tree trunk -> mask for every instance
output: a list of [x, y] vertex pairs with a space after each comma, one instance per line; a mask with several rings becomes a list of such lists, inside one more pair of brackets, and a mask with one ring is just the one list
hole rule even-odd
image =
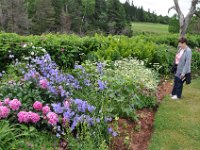
[[179, 6], [178, 0], [174, 0], [174, 2], [175, 6], [172, 7], [168, 10], [170, 11], [171, 9], [175, 9], [178, 15], [179, 19], [179, 25], [180, 27], [179, 32], [179, 36], [181, 37], [185, 37], [187, 29], [192, 17], [196, 12], [196, 8], [198, 1], [199, 0], [192, 0], [190, 10], [186, 16], [186, 18], [183, 14]]

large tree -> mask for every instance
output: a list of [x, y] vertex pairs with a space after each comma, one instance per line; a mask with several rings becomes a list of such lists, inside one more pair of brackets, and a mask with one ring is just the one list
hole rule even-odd
[[112, 34], [121, 34], [123, 29], [125, 28], [126, 24], [126, 16], [125, 11], [123, 6], [120, 2], [119, 0], [108, 0], [107, 3], [107, 8], [108, 24], [108, 32]]
[[179, 21], [179, 28], [180, 26], [179, 31], [180, 37], [185, 37], [186, 32], [189, 24], [193, 16], [193, 15], [197, 13], [197, 5], [199, 1], [200, 0], [192, 0], [191, 3], [190, 9], [187, 15], [185, 17], [184, 15], [180, 8], [178, 1], [179, 0], [174, 0], [174, 6], [170, 8], [169, 7], [169, 12], [171, 9], [175, 9], [178, 15]]
[[25, 1], [26, 0], [0, 0], [0, 25], [2, 29], [3, 30], [7, 32], [14, 32], [20, 34], [28, 34], [29, 25], [28, 14], [26, 10]]
[[32, 31], [34, 34], [41, 34], [47, 32], [49, 32], [53, 31], [55, 23], [55, 12], [53, 7], [52, 4], [51, 0], [36, 0], [35, 3], [35, 14], [33, 16], [32, 20], [33, 24]]

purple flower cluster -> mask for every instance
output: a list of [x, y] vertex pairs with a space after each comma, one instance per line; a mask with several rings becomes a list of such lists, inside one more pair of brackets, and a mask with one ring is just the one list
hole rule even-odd
[[87, 103], [87, 102], [80, 99], [71, 100], [73, 99], [69, 100], [71, 101], [67, 100], [62, 103], [56, 103], [52, 104], [53, 109], [55, 113], [63, 116], [64, 120], [68, 122], [68, 124], [72, 124], [71, 125], [70, 127], [72, 132], [78, 124], [83, 122], [88, 124], [90, 126], [94, 125], [94, 120], [96, 120], [95, 118], [89, 117], [91, 116], [86, 114], [88, 113], [92, 113], [95, 109], [95, 107]]
[[100, 80], [98, 80], [98, 84], [99, 90], [104, 90], [107, 86], [107, 82]]
[[113, 137], [116, 137], [118, 135], [116, 131], [115, 131], [110, 127], [108, 128], [108, 132], [110, 135], [111, 133]]
[[[42, 89], [46, 89], [50, 92], [54, 94], [59, 95], [64, 98], [66, 98], [70, 96], [71, 94], [70, 90], [75, 89], [81, 89], [81, 87], [79, 84], [78, 80], [74, 78], [74, 76], [67, 74], [62, 73], [58, 68], [58, 67], [54, 61], [52, 61], [49, 54], [47, 54], [41, 57], [37, 57], [34, 59], [32, 59], [32, 64], [29, 64], [27, 65], [28, 71], [24, 76], [25, 81], [26, 80], [29, 80], [34, 78], [38, 80], [38, 83]], [[64, 86], [70, 91], [66, 91], [65, 88], [62, 87]]]
[[94, 118], [93, 118], [88, 115], [82, 114], [83, 115], [78, 116], [80, 115], [76, 115], [73, 120], [73, 122], [70, 128], [71, 128], [71, 131], [73, 131], [78, 124], [81, 123], [85, 123], [89, 126], [93, 126], [94, 124]]
[[99, 62], [101, 63], [97, 63], [97, 69], [101, 77], [103, 74], [103, 70], [104, 66], [103, 63]]
[[75, 99], [74, 102], [77, 106], [79, 112], [81, 112], [85, 113], [87, 109], [90, 113], [93, 112], [95, 109], [95, 107], [90, 105], [85, 101], [83, 101], [80, 99]]

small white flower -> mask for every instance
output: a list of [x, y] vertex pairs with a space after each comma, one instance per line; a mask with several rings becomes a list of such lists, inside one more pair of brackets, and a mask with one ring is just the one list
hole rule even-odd
[[33, 50], [31, 53], [32, 57], [34, 54]]
[[21, 46], [24, 48], [27, 47], [27, 44], [25, 44]]
[[46, 50], [44, 48], [40, 49], [44, 52], [46, 52]]

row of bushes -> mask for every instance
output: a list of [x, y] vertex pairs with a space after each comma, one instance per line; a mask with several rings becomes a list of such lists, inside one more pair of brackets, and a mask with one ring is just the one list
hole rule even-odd
[[[89, 37], [87, 36], [82, 38], [78, 36], [74, 35], [68, 35], [52, 34], [37, 36], [21, 36], [14, 34], [0, 33], [0, 59], [1, 63], [0, 66], [3, 70], [6, 65], [10, 63], [13, 57], [20, 59], [24, 56], [27, 56], [31, 54], [36, 55], [42, 54], [45, 49], [51, 56], [56, 63], [61, 67], [73, 67], [76, 61], [81, 62], [89, 59], [94, 61], [103, 60], [116, 60], [124, 58], [131, 56], [136, 57], [141, 60], [145, 60], [145, 64], [149, 67], [155, 67], [155, 63], [160, 65], [159, 70], [161, 73], [165, 74], [169, 72], [170, 65], [172, 64], [177, 44], [177, 35], [147, 36], [138, 36], [130, 38], [123, 36], [109, 36], [107, 37], [99, 35], [95, 35], [94, 37]], [[189, 45], [193, 44], [191, 47], [199, 46], [200, 40], [199, 36], [190, 36], [189, 41]], [[200, 54], [198, 53], [194, 53], [195, 62], [195, 68], [199, 66]]]
[[[178, 43], [178, 39], [179, 35], [177, 34], [169, 34], [159, 35], [161, 34], [154, 35], [150, 34], [148, 34], [143, 35], [139, 35], [136, 37], [134, 38], [143, 39], [147, 42], [149, 41], [153, 42], [157, 44], [164, 44], [169, 45], [175, 47], [177, 47]], [[188, 44], [192, 49], [195, 49], [200, 47], [200, 36], [196, 35], [192, 35], [188, 34], [187, 36]]]

